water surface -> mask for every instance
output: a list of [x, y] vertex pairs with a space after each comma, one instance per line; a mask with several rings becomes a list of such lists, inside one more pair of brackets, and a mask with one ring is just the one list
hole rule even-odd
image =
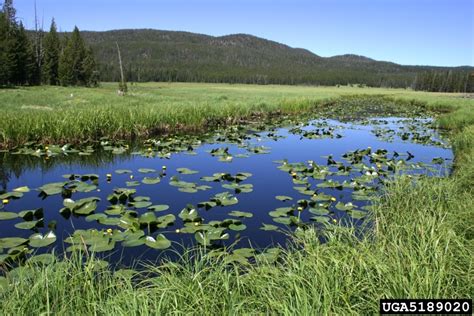
[[[363, 222], [369, 200], [354, 199], [354, 189], [349, 183], [359, 183], [363, 188], [379, 188], [382, 181], [389, 179], [396, 173], [407, 173], [412, 175], [443, 176], [448, 173], [453, 156], [450, 148], [431, 127], [429, 119], [380, 118], [347, 123], [331, 120], [315, 120], [304, 124], [261, 131], [249, 131], [216, 135], [191, 150], [168, 154], [161, 150], [157, 139], [154, 145], [125, 150], [120, 154], [97, 150], [89, 156], [63, 155], [55, 157], [3, 154], [0, 173], [1, 191], [10, 192], [17, 188], [26, 186], [32, 190], [17, 199], [10, 198], [0, 211], [18, 213], [24, 210], [43, 209], [43, 215], [38, 218], [0, 220], [0, 251], [2, 237], [21, 237], [27, 239], [34, 233], [48, 234], [52, 230], [57, 237], [56, 242], [45, 247], [31, 248], [37, 253], [52, 251], [61, 252], [71, 244], [62, 242], [77, 230], [95, 230], [113, 240], [113, 235], [128, 231], [143, 231], [142, 240], [162, 234], [174, 244], [170, 247], [180, 249], [180, 245], [195, 245], [198, 240], [195, 233], [206, 232], [210, 222], [223, 238], [211, 240], [210, 244], [263, 248], [278, 244], [284, 245], [288, 238], [284, 231], [316, 225], [321, 229], [326, 225], [359, 225]], [[102, 213], [113, 204], [107, 198], [117, 187], [137, 190], [131, 197], [143, 197], [153, 205], [169, 205], [167, 210], [154, 212], [158, 218], [172, 213], [175, 217], [167, 227], [156, 228], [156, 223], [133, 228], [109, 225], [74, 214], [60, 213], [66, 199], [78, 200], [89, 197], [100, 198], [92, 215]], [[91, 192], [75, 192], [70, 195], [43, 196], [38, 188], [50, 183], [68, 181], [65, 177], [72, 175], [97, 174], [98, 181], [84, 181], [95, 186]], [[112, 251], [103, 252], [113, 260], [120, 258], [128, 263], [139, 258], [153, 260], [162, 254], [162, 250], [154, 249], [144, 244], [134, 247], [121, 247], [121, 241], [116, 241]], [[242, 173], [252, 175], [240, 182], [234, 181], [207, 182], [200, 179], [217, 173], [235, 175]], [[228, 200], [238, 199], [238, 203], [227, 206], [199, 207], [199, 203], [211, 201], [218, 193], [229, 192]], [[120, 214], [107, 216], [107, 218], [121, 218], [126, 210], [135, 211], [138, 218], [149, 210], [145, 207], [134, 207], [129, 199], [124, 204], [124, 211]], [[190, 222], [178, 217], [184, 208], [196, 210], [201, 219]], [[180, 191], [179, 180], [205, 187], [192, 193]], [[347, 153], [356, 150], [365, 151], [360, 164], [356, 164], [347, 157]], [[42, 218], [35, 228], [29, 229], [18, 229], [15, 224]], [[238, 192], [224, 185], [252, 185], [251, 192]], [[283, 207], [292, 207], [293, 211], [274, 217], [269, 213]], [[140, 183], [145, 177], [162, 179], [157, 185]], [[324, 187], [328, 180], [346, 183], [343, 187]], [[252, 218], [231, 216], [235, 210], [252, 214]], [[325, 178], [314, 178], [314, 169], [329, 173]], [[180, 174], [177, 168], [186, 168], [199, 172], [192, 174]], [[395, 172], [388, 170], [390, 165], [399, 162], [400, 169]], [[183, 233], [183, 228], [195, 225], [195, 231]], [[281, 201], [275, 196], [288, 196], [293, 200]], [[133, 173], [117, 174], [116, 170], [129, 170]], [[138, 172], [143, 168], [152, 170], [148, 173]], [[313, 205], [306, 205], [304, 201], [309, 201]], [[307, 190], [316, 193], [310, 196]], [[352, 208], [341, 210], [341, 206]], [[8, 250], [4, 249], [4, 260]], [[231, 230], [229, 223], [235, 224]]]

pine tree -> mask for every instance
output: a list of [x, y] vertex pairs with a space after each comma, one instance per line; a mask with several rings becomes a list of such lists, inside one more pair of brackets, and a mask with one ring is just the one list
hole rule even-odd
[[47, 84], [53, 85], [57, 85], [59, 82], [59, 65], [60, 53], [61, 45], [56, 26], [54, 19], [53, 18], [51, 25], [49, 33], [45, 36], [44, 43], [44, 60], [42, 72], [43, 76], [43, 82]]
[[7, 22], [11, 25], [16, 24], [16, 10], [13, 6], [13, 0], [5, 0], [3, 4], [3, 8], [2, 11], [4, 14]]
[[2, 86], [8, 84], [8, 77], [7, 56], [6, 52], [7, 50], [7, 28], [6, 17], [2, 10], [1, 12], [0, 10], [0, 86]]
[[34, 83], [35, 77], [35, 72], [34, 51], [31, 44], [30, 40], [22, 23], [21, 23], [16, 31], [15, 46], [16, 70], [16, 79], [14, 82], [17, 84], [27, 84]]
[[27, 84], [34, 83], [35, 79], [36, 70], [34, 66], [34, 52], [30, 40], [22, 23], [16, 23], [16, 10], [14, 9], [12, 0], [4, 1], [2, 9], [2, 13], [0, 17], [0, 36], [1, 42], [0, 47], [2, 48], [0, 53], [1, 69], [2, 74], [0, 78], [0, 84], [4, 85], [15, 84]]
[[59, 74], [61, 85], [82, 85], [86, 86], [90, 85], [90, 81], [95, 68], [95, 61], [92, 52], [89, 52], [80, 34], [79, 30], [76, 25], [70, 38], [68, 39], [60, 58], [59, 67]]
[[72, 48], [70, 44], [70, 39], [66, 38], [64, 42], [63, 48], [59, 59], [58, 72], [58, 78], [61, 85], [66, 86], [75, 85], [72, 64], [73, 63]]
[[84, 59], [82, 63], [82, 71], [85, 81], [85, 85], [91, 87], [98, 86], [99, 82], [99, 75], [97, 71], [95, 70], [97, 69], [95, 59], [91, 48], [87, 48], [86, 51]]
[[1, 24], [0, 28], [1, 44], [2, 51], [0, 52], [1, 60], [2, 84], [7, 85], [14, 84], [17, 76], [17, 60], [15, 52], [16, 40], [16, 32], [18, 27], [16, 23], [15, 10], [13, 7], [12, 0], [8, 1], [5, 1], [2, 8]]
[[70, 40], [72, 51], [72, 59], [73, 63], [72, 66], [75, 84], [78, 85], [86, 85], [87, 82], [85, 70], [83, 66], [83, 63], [86, 56], [86, 51], [85, 44], [80, 34], [79, 30], [76, 25], [73, 32]]

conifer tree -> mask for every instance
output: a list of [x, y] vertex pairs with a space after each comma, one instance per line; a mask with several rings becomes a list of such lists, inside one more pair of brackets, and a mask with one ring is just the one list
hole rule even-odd
[[82, 70], [85, 80], [85, 85], [91, 87], [98, 86], [99, 82], [99, 74], [97, 70], [96, 64], [92, 49], [90, 47], [86, 49], [86, 50], [84, 59], [82, 63]]
[[19, 85], [28, 83], [30, 79], [30, 74], [33, 70], [31, 57], [32, 51], [30, 42], [23, 25], [21, 22], [18, 26], [14, 26], [10, 32], [10, 36], [7, 40], [7, 54], [6, 58], [8, 71], [9, 83]]
[[7, 50], [7, 26], [6, 19], [5, 15], [3, 11], [0, 11], [0, 86], [5, 85], [8, 83], [8, 77], [7, 56], [6, 52]]
[[90, 81], [95, 67], [95, 61], [92, 52], [89, 52], [80, 34], [79, 30], [76, 26], [65, 46], [60, 58], [59, 67], [59, 74], [61, 85], [82, 85], [86, 86], [90, 85]]
[[5, 0], [3, 4], [2, 12], [4, 13], [6, 20], [10, 25], [16, 24], [16, 10], [13, 6], [13, 0]]
[[70, 44], [70, 39], [65, 39], [63, 48], [59, 59], [58, 72], [58, 78], [61, 85], [66, 86], [75, 85], [72, 63], [73, 63], [73, 55], [72, 48]]
[[51, 25], [49, 33], [45, 36], [44, 43], [44, 60], [42, 72], [43, 74], [43, 82], [47, 84], [53, 85], [57, 85], [59, 82], [59, 64], [61, 44], [57, 31], [56, 24], [53, 18]]

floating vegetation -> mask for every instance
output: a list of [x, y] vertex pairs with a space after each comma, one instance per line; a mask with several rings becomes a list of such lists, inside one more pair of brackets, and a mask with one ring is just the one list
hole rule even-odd
[[[66, 243], [66, 251], [82, 251], [112, 254], [117, 250], [127, 253], [126, 249], [138, 247], [151, 258], [156, 258], [156, 252], [172, 247], [173, 242], [189, 241], [210, 249], [232, 244], [239, 246], [226, 256], [226, 262], [247, 263], [251, 260], [276, 260], [279, 249], [271, 248], [261, 252], [245, 247], [245, 239], [263, 247], [285, 242], [287, 231], [303, 234], [312, 225], [322, 230], [328, 225], [360, 225], [369, 220], [370, 202], [381, 194], [385, 184], [399, 174], [407, 174], [414, 178], [438, 174], [447, 168], [451, 155], [444, 140], [433, 130], [432, 121], [423, 119], [372, 118], [355, 121], [335, 121], [322, 118], [311, 121], [302, 119], [282, 120], [276, 123], [259, 122], [251, 126], [230, 126], [214, 133], [197, 136], [171, 136], [143, 141], [140, 145], [105, 139], [93, 144], [75, 145], [44, 145], [31, 142], [2, 154], [7, 170], [17, 170], [13, 162], [18, 160], [30, 163], [32, 168], [23, 175], [17, 171], [17, 177], [9, 176], [4, 179], [12, 189], [0, 191], [0, 263], [20, 262], [26, 258], [46, 262], [52, 258], [44, 255]], [[44, 178], [37, 187], [27, 177], [38, 176], [38, 163], [46, 170]], [[60, 165], [68, 159], [85, 165], [72, 165], [68, 169], [55, 168], [54, 161]], [[363, 145], [364, 137], [377, 145], [373, 148]], [[346, 118], [348, 114], [339, 108], [334, 114]], [[39, 208], [31, 208], [31, 200]]]

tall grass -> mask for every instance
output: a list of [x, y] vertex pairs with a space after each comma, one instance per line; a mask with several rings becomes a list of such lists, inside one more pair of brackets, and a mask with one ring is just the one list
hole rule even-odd
[[[252, 117], [262, 117], [273, 114], [291, 114], [316, 111], [318, 106], [334, 99], [349, 95], [388, 95], [396, 98], [424, 100], [434, 108], [439, 109], [437, 105], [440, 101], [430, 94], [398, 89], [313, 87], [263, 86], [214, 84], [161, 84], [135, 84], [127, 96], [117, 96], [115, 84], [105, 84], [100, 88], [48, 87], [35, 87], [0, 90], [0, 148], [10, 148], [32, 140], [44, 143], [67, 143], [85, 141], [105, 137], [120, 139], [128, 139], [136, 137], [145, 137], [166, 132], [201, 130], [221, 125], [231, 124]], [[449, 97], [437, 97], [450, 107], [472, 104], [472, 100], [461, 99], [457, 94], [449, 94]]]
[[[158, 266], [150, 265], [132, 279], [110, 269], [105, 269], [92, 257], [88, 257], [85, 263], [78, 257], [64, 258], [50, 265], [27, 266], [8, 273], [6, 279], [0, 279], [1, 313], [5, 314], [104, 315], [192, 314], [196, 315], [245, 314], [338, 314], [342, 315], [378, 313], [378, 299], [383, 298], [447, 298], [474, 297], [474, 207], [473, 203], [474, 155], [474, 133], [472, 101], [440, 96], [441, 102], [431, 95], [401, 95], [387, 91], [395, 99], [412, 100], [412, 96], [429, 107], [444, 111], [438, 121], [441, 126], [447, 128], [454, 146], [456, 166], [453, 176], [448, 178], [425, 178], [414, 183], [409, 177], [400, 177], [388, 185], [382, 197], [375, 203], [372, 215], [373, 229], [361, 239], [355, 237], [352, 229], [335, 226], [323, 232], [309, 231], [294, 240], [275, 263], [259, 261], [251, 265], [230, 264], [202, 253], [187, 252], [181, 260]], [[317, 236], [325, 233], [328, 243], [320, 244]], [[289, 109], [293, 109], [294, 103], [289, 101]]]

